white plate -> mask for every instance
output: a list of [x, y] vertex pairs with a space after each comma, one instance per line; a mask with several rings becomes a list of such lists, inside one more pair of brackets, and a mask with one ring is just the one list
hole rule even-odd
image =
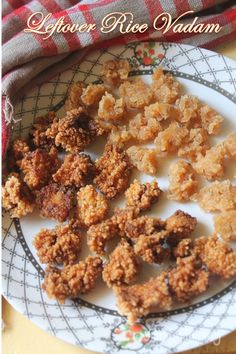
[[[33, 237], [41, 227], [51, 227], [56, 224], [51, 221], [40, 219], [36, 211], [32, 215], [19, 219], [10, 220], [9, 215], [4, 212], [3, 225], [4, 234], [2, 245], [3, 294], [12, 305], [37, 325], [59, 338], [79, 346], [99, 352], [128, 354], [132, 351], [148, 354], [154, 351], [162, 354], [175, 353], [205, 344], [227, 334], [236, 328], [236, 299], [235, 280], [223, 281], [214, 281], [208, 292], [188, 303], [166, 312], [154, 313], [145, 318], [139, 327], [129, 327], [116, 310], [115, 300], [110, 290], [100, 281], [91, 293], [74, 301], [68, 301], [63, 305], [48, 299], [45, 293], [41, 291], [44, 270], [40, 264], [32, 244]], [[92, 53], [81, 63], [62, 73], [47, 83], [30, 91], [26, 97], [16, 106], [16, 118], [23, 118], [14, 127], [13, 137], [27, 135], [27, 131], [36, 116], [42, 115], [54, 107], [61, 117], [64, 113], [62, 107], [68, 87], [74, 81], [92, 82], [100, 79], [99, 72], [104, 61], [115, 58], [128, 58], [133, 66], [131, 76], [141, 76], [146, 82], [150, 82], [153, 67], [160, 64], [173, 73], [184, 86], [186, 92], [193, 94], [213, 107], [225, 117], [222, 133], [217, 139], [221, 140], [230, 132], [236, 129], [235, 109], [236, 95], [236, 62], [208, 50], [185, 45], [160, 43], [133, 43], [129, 45], [113, 47], [106, 50], [97, 50]], [[195, 203], [180, 204], [168, 201], [164, 195], [151, 213], [165, 218], [179, 208], [197, 217], [199, 222], [195, 235], [209, 234], [213, 230], [212, 215], [204, 213]], [[157, 178], [161, 188], [165, 191], [168, 185], [167, 172], [168, 163], [163, 160]], [[88, 151], [94, 158], [102, 152], [102, 144], [96, 142]], [[146, 278], [159, 270], [158, 266], [145, 268], [142, 273]], [[232, 178], [235, 166], [231, 162], [231, 166], [227, 166], [226, 177]], [[144, 175], [138, 175], [143, 181], [153, 179]], [[87, 253], [84, 247], [83, 256]], [[123, 198], [119, 198], [120, 206]]]

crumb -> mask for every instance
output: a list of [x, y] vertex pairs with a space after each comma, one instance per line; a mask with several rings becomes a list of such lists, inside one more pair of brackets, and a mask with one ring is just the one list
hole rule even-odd
[[226, 153], [227, 157], [232, 158], [230, 159], [236, 160], [236, 132], [233, 132], [227, 136], [225, 142], [224, 140], [224, 144], [226, 151]]
[[224, 120], [222, 116], [218, 114], [215, 110], [207, 105], [202, 105], [199, 112], [201, 120], [202, 126], [208, 133], [210, 135], [215, 135], [219, 134], [223, 120]]
[[94, 164], [89, 155], [82, 153], [80, 154], [70, 154], [66, 155], [62, 165], [53, 176], [53, 180], [58, 183], [67, 186], [74, 186], [78, 188], [82, 187], [89, 183], [93, 179], [96, 174], [96, 169]]
[[113, 95], [109, 93], [106, 92], [104, 96], [102, 98], [99, 103], [98, 113], [98, 117], [103, 120], [108, 121], [118, 121], [123, 120], [125, 115], [126, 111], [124, 100], [123, 98], [115, 99]]
[[184, 160], [178, 160], [176, 163], [172, 164], [169, 170], [169, 182], [168, 199], [173, 200], [184, 202], [188, 201], [193, 194], [197, 192], [198, 187], [198, 183], [193, 169], [190, 163], [189, 163]]
[[169, 73], [165, 74], [162, 68], [158, 67], [153, 73], [152, 78], [152, 83], [151, 87], [158, 102], [168, 103], [170, 104], [175, 102], [180, 95], [181, 86], [179, 82], [170, 74]]
[[166, 225], [165, 221], [161, 220], [162, 219], [150, 217], [145, 215], [140, 217], [131, 219], [126, 221], [124, 229], [124, 236], [134, 241], [139, 238], [140, 235], [151, 235], [155, 233], [159, 233], [159, 232], [164, 230], [166, 226]]
[[128, 286], [114, 287], [115, 294], [117, 298], [117, 303], [120, 314], [128, 317], [128, 323], [135, 323], [139, 317], [143, 317], [153, 311], [154, 308], [157, 308], [161, 310], [167, 310], [171, 308], [172, 302], [171, 296], [170, 296], [166, 279], [166, 273], [162, 272], [157, 278], [152, 278], [147, 282], [141, 284], [137, 284]]
[[24, 216], [32, 212], [34, 208], [34, 199], [28, 187], [20, 178], [19, 174], [15, 173], [9, 175], [2, 189], [2, 207], [9, 211], [11, 218], [19, 218]]
[[142, 108], [149, 104], [152, 100], [153, 99], [153, 95], [152, 91], [148, 85], [144, 83], [141, 79], [137, 79], [137, 80], [130, 81], [126, 81], [120, 85], [119, 90], [121, 97], [123, 97], [126, 103], [129, 108]]
[[116, 223], [111, 219], [108, 219], [98, 224], [90, 226], [87, 233], [87, 240], [89, 248], [92, 252], [95, 252], [100, 255], [104, 255], [105, 253], [105, 248], [108, 241], [113, 238], [119, 235], [119, 231]]
[[46, 132], [53, 122], [55, 123], [59, 120], [58, 119], [55, 112], [51, 111], [49, 112], [43, 116], [37, 117], [29, 133], [32, 138], [34, 146], [38, 148], [42, 148], [49, 149], [54, 145], [54, 140], [46, 135]]
[[150, 235], [146, 235], [144, 234], [139, 236], [136, 241], [134, 245], [134, 250], [136, 254], [142, 258], [142, 260], [148, 263], [156, 263], [160, 264], [161, 263], [166, 259], [168, 259], [170, 254], [169, 249], [164, 246], [165, 241], [167, 238], [169, 234], [169, 232], [164, 230]]
[[147, 182], [143, 184], [141, 184], [139, 180], [134, 180], [133, 182], [125, 192], [126, 204], [127, 207], [137, 208], [139, 210], [138, 213], [142, 211], [149, 210], [151, 209], [152, 204], [156, 203], [158, 201], [161, 191], [159, 187], [158, 188], [158, 183], [155, 181], [149, 183]]
[[95, 185], [105, 194], [107, 198], [111, 199], [122, 192], [127, 188], [132, 166], [126, 153], [118, 147], [114, 145], [106, 144], [103, 155], [96, 161], [97, 175], [94, 180]]
[[24, 158], [25, 154], [29, 152], [30, 151], [30, 147], [28, 141], [24, 139], [19, 138], [14, 140], [9, 150], [8, 155], [8, 164], [11, 170], [12, 169], [17, 168], [20, 164], [22, 159]]
[[102, 260], [98, 257], [88, 256], [85, 260], [78, 263], [74, 265], [67, 265], [65, 268], [61, 269], [50, 267], [46, 269], [44, 282], [42, 285], [43, 290], [47, 293], [48, 297], [52, 299], [56, 299], [63, 304], [67, 298], [77, 298], [79, 294], [83, 294], [88, 292], [94, 288], [97, 279], [102, 270]]
[[52, 147], [48, 153], [46, 150], [41, 149], [37, 149], [31, 152], [26, 153], [24, 157], [20, 163], [20, 168], [24, 176], [24, 180], [28, 186], [32, 190], [37, 190], [41, 188], [47, 184], [51, 178], [52, 174], [58, 169], [59, 165], [57, 150], [55, 147]]
[[102, 74], [104, 81], [111, 85], [116, 86], [117, 86], [123, 81], [127, 79], [129, 74], [130, 69], [130, 65], [128, 61], [129, 60], [122, 59], [118, 59], [120, 60], [112, 60], [106, 61], [103, 65]]
[[170, 235], [168, 239], [168, 243], [171, 245], [175, 245], [179, 243], [179, 241], [190, 236], [190, 235], [194, 230], [197, 224], [197, 219], [189, 214], [181, 210], [177, 210], [175, 213], [166, 219], [166, 229], [170, 234]]
[[214, 216], [214, 220], [215, 232], [221, 235], [221, 236], [225, 241], [236, 240], [236, 210], [230, 210], [232, 211], [227, 211]]
[[72, 110], [77, 109], [82, 106], [81, 97], [85, 85], [81, 82], [77, 82], [72, 84], [71, 84], [68, 91], [67, 98], [65, 102], [65, 110], [68, 111]]
[[52, 219], [60, 222], [64, 222], [68, 217], [70, 212], [73, 207], [74, 201], [74, 193], [72, 189], [68, 189], [55, 183], [51, 183], [44, 187], [36, 193], [36, 205], [38, 206], [41, 217], [46, 218]]
[[107, 140], [109, 144], [115, 145], [121, 148], [127, 147], [126, 146], [126, 145], [131, 143], [133, 139], [133, 136], [127, 126], [122, 125], [124, 126], [113, 126], [108, 136], [108, 140]]
[[179, 122], [186, 124], [190, 124], [193, 126], [195, 125], [196, 121], [199, 123], [199, 114], [200, 102], [198, 98], [194, 96], [188, 95], [183, 95], [177, 100], [176, 104], [180, 111]]
[[78, 257], [81, 247], [81, 234], [77, 232], [72, 228], [70, 224], [65, 225], [61, 225], [57, 226], [53, 229], [42, 229], [35, 237], [34, 241], [34, 245], [37, 251], [37, 254], [39, 258], [41, 263], [54, 264], [62, 264], [66, 265], [73, 264], [77, 261]]
[[132, 284], [136, 279], [138, 275], [138, 263], [133, 249], [125, 240], [121, 240], [117, 247], [115, 249], [109, 256], [108, 261], [105, 263], [103, 273], [103, 279], [106, 283], [109, 288], [111, 288], [115, 285], [119, 286]]
[[81, 98], [82, 103], [86, 105], [86, 106], [90, 106], [97, 105], [104, 94], [105, 93], [105, 89], [104, 85], [100, 84], [89, 84], [87, 87], [83, 88]]
[[88, 227], [99, 222], [103, 221], [107, 215], [109, 206], [106, 197], [97, 192], [95, 188], [91, 185], [87, 185], [79, 190], [77, 194], [77, 214], [80, 221], [84, 226]]
[[182, 258], [190, 256], [192, 254], [194, 246], [194, 244], [193, 240], [189, 238], [184, 238], [186, 239], [182, 239], [173, 249], [173, 254], [175, 258]]
[[128, 155], [133, 166], [134, 166], [141, 172], [143, 172], [149, 175], [155, 175], [157, 174], [158, 166], [157, 154], [155, 150], [133, 145], [126, 150], [127, 154]]
[[93, 119], [90, 119], [86, 114], [86, 110], [80, 107], [79, 109], [75, 109], [67, 112], [66, 117], [62, 118], [57, 122], [53, 123], [50, 128], [47, 129], [46, 134], [49, 138], [55, 138], [55, 146], [60, 146], [68, 152], [75, 153], [79, 153], [95, 139], [97, 132], [98, 127]]
[[194, 256], [196, 255], [192, 255], [184, 258], [177, 258], [177, 265], [173, 269], [168, 272], [168, 281], [171, 293], [175, 296], [178, 301], [186, 301], [190, 300], [195, 296], [207, 290], [209, 282], [209, 272], [201, 268], [201, 262]]
[[198, 157], [196, 161], [193, 165], [193, 167], [197, 173], [201, 175], [210, 181], [218, 179], [221, 179], [224, 173], [224, 167], [225, 149], [223, 144], [216, 144], [218, 145], [212, 147], [208, 150], [206, 152], [204, 156], [202, 155], [198, 155]]
[[156, 149], [158, 153], [169, 152], [175, 152], [180, 148], [183, 143], [184, 139], [188, 136], [188, 129], [179, 125], [177, 122], [172, 122], [166, 129], [160, 132], [154, 141], [156, 145]]
[[221, 182], [216, 181], [207, 186], [203, 187], [197, 194], [192, 197], [193, 200], [198, 202], [201, 208], [207, 212], [216, 211], [226, 211], [235, 209], [236, 205], [236, 186], [231, 185], [230, 180], [225, 180]]
[[205, 155], [206, 152], [209, 148], [208, 134], [207, 133], [203, 128], [193, 128], [195, 129], [190, 129], [189, 134], [184, 141], [182, 145], [178, 151], [178, 156], [184, 158], [188, 159], [189, 161], [193, 162], [197, 160], [198, 156]]
[[153, 118], [159, 121], [170, 119], [173, 120], [178, 120], [179, 118], [179, 110], [175, 107], [167, 103], [156, 102], [144, 108], [144, 116], [147, 118]]
[[196, 240], [196, 247], [200, 249], [199, 255], [203, 262], [207, 267], [210, 273], [212, 273], [227, 279], [231, 277], [236, 275], [236, 252], [225, 242], [218, 239], [216, 235], [208, 237], [202, 237]]
[[157, 119], [153, 118], [148, 118], [143, 115], [139, 112], [138, 114], [131, 119], [130, 118], [129, 125], [129, 131], [133, 137], [137, 142], [142, 143], [147, 142], [153, 140], [162, 129], [161, 125], [160, 124]]

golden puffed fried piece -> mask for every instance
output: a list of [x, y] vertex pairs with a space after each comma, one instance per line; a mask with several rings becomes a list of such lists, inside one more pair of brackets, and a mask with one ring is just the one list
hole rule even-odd
[[112, 60], [106, 61], [103, 65], [102, 72], [103, 80], [107, 83], [114, 86], [118, 86], [121, 82], [127, 79], [130, 71], [130, 65], [127, 59], [120, 59], [118, 60]]
[[127, 154], [128, 155], [133, 166], [134, 166], [141, 172], [143, 172], [149, 175], [157, 175], [158, 165], [157, 153], [154, 149], [150, 149], [143, 147], [133, 145], [126, 150]]
[[68, 152], [75, 153], [79, 153], [96, 138], [100, 129], [98, 126], [96, 121], [87, 116], [86, 109], [81, 107], [80, 108], [68, 111], [65, 117], [60, 119], [59, 121], [52, 124], [50, 128], [47, 129], [46, 133], [47, 137], [51, 138], [55, 140], [55, 145], [60, 146]]
[[227, 157], [232, 158], [230, 159], [236, 160], [236, 132], [232, 132], [234, 133], [229, 134], [226, 138], [224, 142], [225, 150], [226, 148], [226, 153]]
[[113, 216], [112, 215], [111, 219], [117, 227], [118, 232], [120, 237], [126, 237], [126, 227], [127, 223], [128, 223], [136, 218], [140, 211], [139, 210], [139, 209], [131, 207], [127, 207], [123, 209], [117, 208], [115, 208]]
[[74, 192], [73, 190], [57, 184], [51, 182], [40, 190], [36, 192], [36, 204], [39, 209], [40, 217], [52, 219], [60, 222], [64, 222], [69, 216], [69, 214], [72, 209], [74, 205]]
[[83, 187], [78, 191], [77, 196], [77, 214], [78, 218], [82, 225], [88, 227], [104, 220], [108, 212], [109, 206], [108, 202], [106, 197], [97, 192], [95, 188], [91, 185], [86, 185], [88, 186]]
[[209, 135], [218, 135], [220, 131], [223, 120], [224, 120], [222, 116], [217, 113], [214, 109], [209, 106], [205, 104], [200, 107], [199, 113], [202, 127], [207, 131]]
[[188, 238], [194, 230], [197, 224], [197, 219], [189, 214], [181, 210], [177, 210], [175, 213], [166, 219], [166, 229], [169, 233], [168, 242], [171, 246], [174, 246], [180, 242], [180, 240], [185, 239], [183, 238]]
[[162, 272], [157, 278], [152, 278], [148, 281], [144, 283], [127, 286], [117, 286], [113, 288], [117, 299], [117, 304], [120, 314], [128, 317], [128, 322], [132, 323], [136, 322], [138, 318], [144, 316], [148, 314], [157, 308], [160, 310], [167, 310], [171, 308], [172, 302], [171, 294], [169, 292], [168, 286], [166, 281], [167, 277], [166, 273]]
[[46, 135], [47, 130], [51, 125], [54, 121], [54, 123], [58, 121], [58, 116], [57, 118], [55, 111], [51, 111], [49, 112], [43, 116], [37, 117], [36, 118], [32, 127], [29, 134], [32, 138], [33, 143], [35, 147], [49, 149], [54, 145], [54, 140]]
[[214, 223], [215, 231], [216, 233], [221, 235], [221, 236], [225, 241], [236, 240], [236, 210], [232, 210], [230, 211], [226, 211], [214, 216]]
[[190, 255], [192, 256], [181, 258], [177, 258], [176, 266], [168, 272], [168, 282], [170, 291], [175, 297], [179, 301], [186, 301], [191, 299], [195, 296], [200, 294], [207, 290], [209, 283], [209, 272], [201, 267], [201, 261], [194, 255]]
[[53, 173], [59, 168], [59, 162], [57, 149], [55, 147], [51, 147], [50, 151], [48, 152], [42, 149], [37, 149], [31, 152], [26, 153], [24, 157], [20, 163], [20, 170], [23, 172], [24, 180], [28, 186], [32, 190], [38, 190], [47, 184], [51, 178]]
[[83, 153], [79, 154], [67, 154], [61, 166], [53, 176], [53, 180], [58, 183], [67, 186], [74, 186], [77, 188], [84, 186], [92, 180], [96, 174], [96, 170], [95, 165], [91, 159], [90, 156]]
[[42, 285], [43, 290], [46, 291], [49, 298], [58, 300], [62, 305], [68, 297], [72, 299], [77, 297], [81, 294], [87, 293], [94, 288], [96, 280], [102, 271], [102, 260], [98, 257], [88, 256], [85, 260], [73, 265], [68, 265], [62, 269], [60, 269], [53, 267], [49, 267], [46, 269], [44, 281]]
[[62, 264], [66, 265], [73, 264], [77, 261], [79, 253], [81, 249], [81, 235], [78, 231], [73, 228], [71, 224], [70, 224], [56, 226], [54, 229], [43, 229], [35, 236], [34, 241], [34, 245], [37, 251], [37, 254], [39, 258], [41, 263], [52, 264]]
[[119, 121], [124, 119], [125, 117], [126, 110], [125, 103], [123, 98], [115, 99], [115, 97], [111, 94], [107, 92], [102, 97], [99, 103], [98, 113], [98, 117], [103, 120], [108, 121]]
[[171, 105], [167, 103], [156, 102], [144, 108], [144, 113], [145, 117], [150, 118], [154, 118], [158, 120], [159, 121], [170, 119], [171, 120], [179, 120], [179, 117], [180, 113], [178, 109], [172, 105]]
[[184, 202], [188, 201], [193, 194], [197, 192], [198, 186], [198, 182], [196, 179], [195, 172], [190, 163], [189, 163], [184, 160], [179, 160], [171, 165], [169, 171], [169, 180], [168, 199], [173, 200]]
[[128, 156], [125, 151], [114, 145], [107, 144], [101, 157], [96, 161], [97, 175], [94, 180], [95, 185], [105, 194], [108, 199], [112, 199], [122, 192], [127, 188], [132, 167]]
[[111, 288], [116, 285], [118, 286], [125, 285], [129, 285], [133, 283], [136, 279], [138, 275], [139, 268], [137, 259], [133, 249], [126, 240], [121, 240], [119, 244], [109, 256], [108, 261], [105, 263], [102, 275], [103, 275], [103, 279], [106, 283], [109, 288]]
[[153, 73], [152, 78], [152, 82], [151, 87], [154, 94], [158, 102], [168, 103], [171, 104], [175, 102], [180, 95], [181, 87], [180, 83], [176, 80], [174, 78], [169, 72], [165, 74], [162, 67], [158, 67]]
[[108, 219], [98, 224], [90, 226], [87, 233], [87, 240], [89, 248], [92, 252], [95, 252], [100, 255], [104, 255], [105, 253], [105, 248], [109, 240], [118, 236], [119, 235], [119, 231], [116, 222], [115, 223], [113, 219]]
[[2, 188], [2, 207], [9, 211], [11, 218], [19, 218], [24, 216], [32, 212], [34, 208], [34, 198], [29, 189], [27, 185], [21, 180], [20, 175], [16, 173], [13, 173], [8, 176], [6, 181]]
[[182, 239], [175, 247], [173, 247], [172, 253], [175, 258], [182, 258], [190, 256], [192, 254], [194, 246], [194, 242], [193, 240], [189, 238], [184, 238], [186, 239]]
[[195, 124], [199, 125], [199, 109], [201, 104], [198, 98], [194, 96], [188, 95], [182, 95], [176, 102], [176, 104], [180, 111], [179, 122], [186, 124], [191, 124], [193, 129]]
[[198, 193], [192, 197], [193, 200], [198, 202], [201, 208], [207, 212], [218, 211], [222, 211], [222, 212], [230, 210], [234, 210], [236, 207], [236, 186], [233, 186], [229, 180], [225, 180], [221, 182], [216, 181], [200, 189]]
[[162, 191], [161, 190], [158, 186], [158, 184], [156, 181], [148, 182], [142, 184], [139, 180], [134, 180], [133, 182], [125, 192], [126, 204], [127, 207], [136, 208], [138, 209], [138, 213], [142, 211], [149, 210], [150, 210], [152, 205], [157, 202]]
[[142, 260], [148, 263], [156, 263], [161, 264], [164, 260], [169, 258], [170, 254], [170, 252], [168, 248], [164, 246], [164, 243], [167, 238], [169, 234], [169, 232], [164, 230], [150, 235], [140, 235], [137, 239], [134, 245], [134, 250], [136, 254], [142, 258]]
[[121, 147], [119, 148], [124, 148], [128, 145], [134, 140], [133, 136], [130, 131], [128, 127], [124, 125], [120, 126], [113, 126], [109, 133], [107, 142], [110, 144], [111, 144]]
[[228, 243], [219, 240], [216, 235], [211, 235], [213, 236], [201, 237], [195, 240], [195, 252], [198, 254], [202, 261], [207, 267], [210, 273], [215, 274], [226, 279], [232, 277], [236, 275], [236, 252], [230, 247]]
[[138, 239], [141, 235], [151, 235], [155, 233], [158, 233], [164, 230], [165, 230], [166, 225], [165, 221], [164, 221], [159, 218], [155, 218], [144, 215], [145, 216], [140, 216], [140, 217], [127, 220], [124, 226], [124, 232], [123, 236], [125, 236], [130, 239], [134, 241]]
[[193, 163], [193, 167], [196, 172], [206, 178], [207, 180], [212, 181], [217, 179], [217, 180], [222, 178], [224, 173], [224, 161], [226, 152], [225, 149], [224, 145], [220, 143], [206, 151], [205, 155], [198, 155], [197, 160]]
[[87, 87], [83, 88], [81, 98], [82, 103], [87, 106], [90, 106], [97, 105], [104, 94], [105, 92], [105, 88], [103, 84], [89, 84]]
[[120, 85], [119, 90], [121, 97], [123, 97], [126, 103], [127, 107], [132, 108], [138, 108], [136, 109], [142, 108], [150, 104], [153, 98], [153, 93], [150, 87], [146, 84], [140, 79], [135, 80], [131, 81], [126, 81]]
[[17, 168], [20, 164], [21, 161], [25, 155], [25, 154], [29, 152], [30, 150], [29, 142], [25, 139], [18, 138], [13, 141], [8, 152], [8, 156], [7, 163], [8, 166], [11, 170]]
[[156, 147], [157, 153], [170, 152], [176, 152], [182, 145], [189, 132], [187, 128], [182, 126], [177, 122], [172, 122], [166, 129], [160, 132], [154, 141], [156, 145]]
[[178, 152], [178, 156], [184, 158], [188, 159], [189, 161], [193, 162], [197, 160], [198, 156], [204, 156], [209, 147], [208, 135], [205, 129], [201, 128], [192, 128], [194, 129], [190, 129], [189, 134], [184, 140], [183, 145], [179, 148]]
[[68, 90], [67, 97], [67, 98], [65, 102], [65, 110], [68, 111], [72, 110], [77, 109], [82, 106], [81, 97], [85, 84], [82, 82], [78, 82], [71, 84]]
[[133, 117], [129, 122], [129, 126], [128, 130], [132, 135], [135, 140], [139, 143], [144, 143], [150, 141], [152, 141], [162, 129], [162, 127], [156, 118], [151, 118], [146, 117], [141, 113], [139, 113]]

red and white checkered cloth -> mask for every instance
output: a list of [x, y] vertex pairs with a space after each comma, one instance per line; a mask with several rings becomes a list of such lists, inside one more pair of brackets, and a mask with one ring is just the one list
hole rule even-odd
[[[111, 45], [125, 43], [133, 41], [150, 40], [186, 43], [209, 48], [225, 42], [236, 37], [236, 9], [235, 2], [231, 0], [231, 6], [224, 0], [84, 0], [80, 1], [72, 0], [3, 0], [2, 40], [3, 46], [2, 71], [3, 75], [2, 84], [3, 95], [2, 104], [3, 108], [2, 127], [2, 155], [6, 150], [9, 130], [6, 122], [14, 122], [14, 101], [30, 86], [39, 84], [78, 61], [92, 48], [99, 46], [103, 47]], [[169, 31], [164, 35], [154, 29], [152, 25], [154, 18], [163, 12], [168, 12], [174, 18], [189, 10], [195, 10], [194, 16], [199, 16], [199, 23], [219, 23], [222, 29], [219, 33], [200, 34], [188, 33], [179, 34]], [[54, 33], [48, 40], [43, 40], [41, 35], [33, 33], [27, 33], [23, 31], [27, 26], [27, 20], [31, 14], [37, 12], [41, 12], [45, 15], [49, 13], [54, 14], [47, 23], [54, 23], [63, 15], [66, 23], [97, 23], [97, 30], [87, 33]], [[124, 12], [132, 12], [136, 23], [145, 23], [149, 24], [149, 30], [142, 34], [131, 34], [121, 35], [118, 28], [106, 35], [99, 30], [103, 17], [115, 11]], [[223, 4], [225, 10], [218, 14], [211, 14], [210, 8], [217, 4]], [[203, 10], [209, 9], [208, 15], [201, 15]], [[185, 23], [191, 20], [184, 19]]]

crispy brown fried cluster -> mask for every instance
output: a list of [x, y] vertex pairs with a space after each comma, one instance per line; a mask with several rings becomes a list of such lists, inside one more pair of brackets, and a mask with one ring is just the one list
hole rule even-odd
[[138, 79], [134, 81], [126, 81], [120, 85], [119, 90], [120, 95], [125, 99], [126, 105], [130, 108], [142, 108], [149, 104], [152, 101], [153, 97], [153, 93], [149, 86], [145, 84], [142, 80]]
[[56, 299], [61, 303], [64, 303], [65, 299], [70, 298], [76, 298], [80, 294], [86, 293], [93, 289], [96, 281], [98, 277], [102, 270], [102, 260], [98, 257], [88, 256], [85, 260], [78, 263], [74, 265], [68, 265], [64, 268], [62, 270], [57, 268], [51, 267], [47, 268], [43, 285], [42, 286], [46, 292], [49, 298]]
[[149, 175], [156, 175], [158, 169], [158, 165], [157, 154], [155, 150], [142, 147], [138, 146], [132, 146], [128, 148], [126, 152], [129, 157], [132, 164], [140, 171], [145, 173]]
[[9, 150], [8, 155], [8, 165], [10, 169], [13, 169], [19, 167], [21, 161], [25, 155], [27, 153], [30, 151], [30, 147], [28, 141], [24, 139], [15, 139], [12, 144]]
[[113, 238], [119, 235], [119, 231], [117, 225], [112, 219], [108, 219], [98, 224], [90, 226], [90, 227], [87, 233], [87, 240], [89, 248], [92, 252], [95, 252], [100, 255], [104, 255], [105, 253], [105, 248], [108, 241]]
[[179, 243], [179, 241], [185, 238], [189, 237], [194, 230], [197, 224], [197, 218], [193, 217], [184, 211], [178, 210], [172, 215], [166, 219], [166, 230], [169, 231], [170, 235], [168, 239], [168, 243], [171, 245], [175, 245], [175, 244]]
[[192, 162], [193, 162], [197, 160], [198, 156], [204, 156], [206, 152], [209, 148], [208, 135], [206, 131], [202, 128], [192, 128], [194, 129], [190, 129], [189, 134], [185, 139], [182, 145], [179, 149], [178, 152], [178, 156], [181, 157], [185, 158]]
[[83, 88], [82, 94], [81, 96], [81, 100], [84, 105], [89, 106], [97, 105], [104, 94], [105, 93], [105, 89], [104, 85], [100, 84], [89, 84], [87, 87]]
[[130, 118], [129, 124], [128, 131], [137, 142], [142, 143], [148, 142], [154, 140], [157, 135], [162, 129], [162, 128], [159, 122], [156, 118], [148, 117], [145, 116], [141, 113], [136, 114], [131, 120]]
[[151, 235], [155, 233], [159, 233], [160, 231], [164, 230], [166, 225], [165, 221], [162, 220], [158, 218], [155, 218], [147, 216], [142, 216], [140, 217], [131, 219], [126, 222], [124, 230], [125, 236], [133, 240], [134, 241], [139, 238], [139, 236], [143, 234], [146, 235]]
[[126, 206], [128, 207], [137, 208], [138, 210], [137, 214], [138, 213], [145, 210], [150, 210], [152, 205], [158, 201], [161, 191], [159, 187], [158, 188], [158, 183], [155, 181], [148, 183], [141, 184], [138, 180], [134, 180], [134, 181], [126, 191], [125, 193], [126, 201]]
[[66, 101], [65, 102], [65, 107], [66, 111], [77, 109], [82, 106], [81, 97], [82, 93], [85, 86], [84, 83], [80, 82], [75, 82], [77, 83], [73, 83], [69, 88]]
[[236, 240], [236, 210], [230, 210], [232, 211], [227, 211], [214, 216], [214, 220], [215, 232], [221, 235], [222, 238], [226, 241], [232, 240]]
[[126, 110], [125, 105], [123, 98], [115, 99], [113, 95], [109, 93], [106, 92], [104, 96], [102, 98], [99, 103], [98, 116], [101, 119], [107, 121], [113, 121], [115, 122], [124, 119]]
[[54, 123], [58, 121], [58, 119], [55, 112], [51, 111], [49, 112], [43, 116], [38, 117], [36, 118], [31, 130], [30, 131], [30, 136], [32, 136], [33, 143], [35, 147], [48, 149], [52, 147], [54, 144], [54, 140], [47, 136], [46, 133], [47, 129], [50, 128], [51, 125], [54, 121]]
[[120, 193], [124, 191], [127, 187], [131, 170], [132, 165], [130, 164], [129, 159], [126, 153], [116, 146], [108, 144], [105, 148], [103, 155], [96, 161], [97, 175], [94, 180], [95, 185], [105, 194], [107, 198], [111, 199]]
[[58, 183], [67, 186], [74, 186], [77, 188], [84, 186], [91, 181], [94, 177], [96, 173], [96, 169], [94, 164], [89, 155], [82, 153], [80, 154], [70, 154], [66, 155], [62, 165], [53, 176], [53, 180]]
[[122, 59], [118, 59], [120, 60], [111, 60], [107, 61], [103, 64], [102, 75], [105, 82], [114, 86], [118, 86], [121, 82], [127, 79], [130, 69], [130, 65], [128, 61], [129, 60]]
[[73, 228], [71, 224], [70, 224], [56, 226], [54, 229], [43, 229], [35, 236], [34, 243], [40, 262], [50, 264], [62, 264], [66, 265], [73, 264], [77, 261], [78, 257], [81, 247], [81, 235], [78, 231]]
[[138, 267], [138, 263], [133, 249], [126, 241], [122, 240], [115, 249], [109, 256], [108, 261], [105, 263], [103, 273], [103, 278], [106, 283], [108, 287], [112, 287], [116, 285], [120, 286], [121, 285], [128, 285], [132, 283], [136, 280], [138, 273], [139, 268]]
[[123, 148], [130, 144], [133, 140], [133, 136], [128, 127], [124, 125], [120, 126], [114, 126], [113, 124], [113, 126], [109, 133], [107, 142], [110, 144], [118, 146], [121, 148]]
[[176, 258], [181, 258], [190, 256], [193, 250], [194, 244], [193, 240], [189, 238], [184, 238], [186, 239], [183, 239], [178, 243], [176, 247], [173, 248], [173, 256]]
[[73, 207], [74, 203], [74, 193], [72, 189], [68, 189], [64, 186], [61, 186], [55, 183], [50, 183], [37, 192], [36, 197], [36, 204], [39, 209], [40, 215], [41, 217], [46, 218], [52, 219], [60, 222], [64, 222], [68, 217], [70, 212]]
[[174, 103], [180, 95], [181, 86], [179, 82], [175, 80], [173, 76], [168, 73], [166, 75], [161, 67], [158, 67], [154, 72], [152, 76], [152, 83], [151, 87], [154, 94], [158, 102], [169, 103]]
[[46, 185], [51, 178], [53, 173], [57, 170], [59, 166], [59, 162], [56, 148], [52, 147], [48, 153], [46, 150], [41, 149], [37, 149], [31, 152], [26, 153], [20, 163], [20, 168], [24, 176], [24, 180], [31, 190], [37, 190]]
[[34, 208], [34, 198], [27, 186], [17, 173], [11, 173], [8, 177], [2, 189], [2, 204], [5, 209], [9, 211], [12, 218], [19, 218], [28, 214], [32, 212]]

